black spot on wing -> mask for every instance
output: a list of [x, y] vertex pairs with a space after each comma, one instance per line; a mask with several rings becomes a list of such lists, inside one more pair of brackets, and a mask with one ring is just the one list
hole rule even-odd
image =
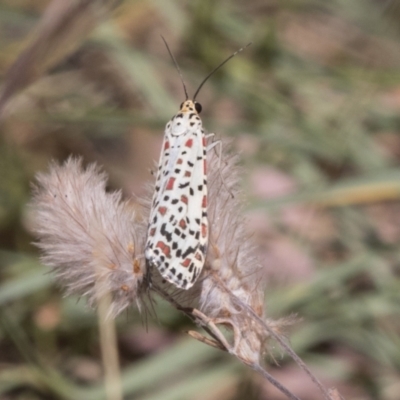
[[162, 236], [164, 236], [167, 240], [169, 243], [172, 239], [172, 234], [166, 230], [167, 224], [165, 223], [163, 224], [162, 224], [160, 232]]
[[188, 255], [192, 254], [196, 251], [197, 245], [195, 248], [190, 246], [189, 246], [186, 250], [182, 255], [183, 260], [184, 259], [187, 258]]

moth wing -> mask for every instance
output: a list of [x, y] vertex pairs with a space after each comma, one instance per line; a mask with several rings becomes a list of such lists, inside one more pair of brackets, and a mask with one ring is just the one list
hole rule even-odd
[[[157, 189], [154, 195], [145, 255], [151, 265], [156, 266], [164, 278], [178, 287], [184, 289], [188, 289], [193, 285], [200, 273], [204, 264], [208, 237], [208, 225], [206, 208], [207, 204], [207, 193], [205, 149], [202, 134], [196, 135], [183, 135], [164, 139], [164, 157], [160, 157], [160, 165], [156, 182]], [[176, 151], [167, 154], [165, 150], [169, 146]], [[169, 145], [165, 145], [168, 140]]]

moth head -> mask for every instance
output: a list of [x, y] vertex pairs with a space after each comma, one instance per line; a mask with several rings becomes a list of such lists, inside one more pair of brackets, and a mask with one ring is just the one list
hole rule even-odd
[[185, 100], [187, 101], [182, 102], [180, 106], [180, 111], [183, 112], [191, 112], [196, 111], [198, 115], [202, 111], [202, 107], [201, 104], [196, 101], [189, 100]]

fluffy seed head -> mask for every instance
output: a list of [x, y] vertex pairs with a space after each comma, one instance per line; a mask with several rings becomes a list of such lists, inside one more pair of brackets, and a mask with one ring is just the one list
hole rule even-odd
[[229, 153], [226, 149], [228, 145], [223, 141], [222, 160], [216, 151], [210, 151], [208, 155], [209, 174], [208, 181], [209, 196], [208, 215], [210, 227], [210, 236], [204, 274], [204, 278], [201, 283], [199, 302], [199, 309], [216, 322], [229, 326], [234, 331], [234, 350], [242, 359], [254, 362], [258, 360], [262, 352], [265, 340], [265, 334], [259, 324], [255, 322], [245, 309], [250, 309], [260, 317], [264, 318], [264, 297], [265, 283], [255, 247], [246, 230], [242, 207], [242, 195], [238, 184], [239, 178], [239, 170], [237, 166], [237, 157]]
[[135, 221], [135, 214], [127, 202], [121, 201], [121, 192], [106, 193], [105, 187], [107, 177], [93, 164], [84, 169], [80, 159], [69, 158], [64, 165], [51, 164], [49, 173], [38, 175], [32, 203], [34, 226], [34, 231], [39, 239], [38, 246], [43, 251], [42, 262], [52, 268], [59, 283], [65, 286], [68, 294], [74, 293], [87, 296], [90, 304], [95, 305], [99, 297], [109, 292], [113, 299], [109, 315], [115, 315], [119, 313], [134, 301], [140, 309], [141, 303], [141, 296], [146, 269], [142, 259], [139, 259], [137, 255], [142, 253], [144, 236], [143, 227]]

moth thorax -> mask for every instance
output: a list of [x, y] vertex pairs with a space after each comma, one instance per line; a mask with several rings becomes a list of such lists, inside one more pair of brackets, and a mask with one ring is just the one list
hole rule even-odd
[[191, 134], [197, 136], [202, 130], [202, 125], [200, 117], [196, 113], [192, 112], [182, 112], [182, 111], [176, 115], [171, 121], [170, 126], [170, 131], [173, 136], [187, 135]]
[[181, 135], [188, 131], [188, 125], [187, 120], [182, 114], [178, 114], [171, 122], [171, 131], [172, 135], [177, 136]]

